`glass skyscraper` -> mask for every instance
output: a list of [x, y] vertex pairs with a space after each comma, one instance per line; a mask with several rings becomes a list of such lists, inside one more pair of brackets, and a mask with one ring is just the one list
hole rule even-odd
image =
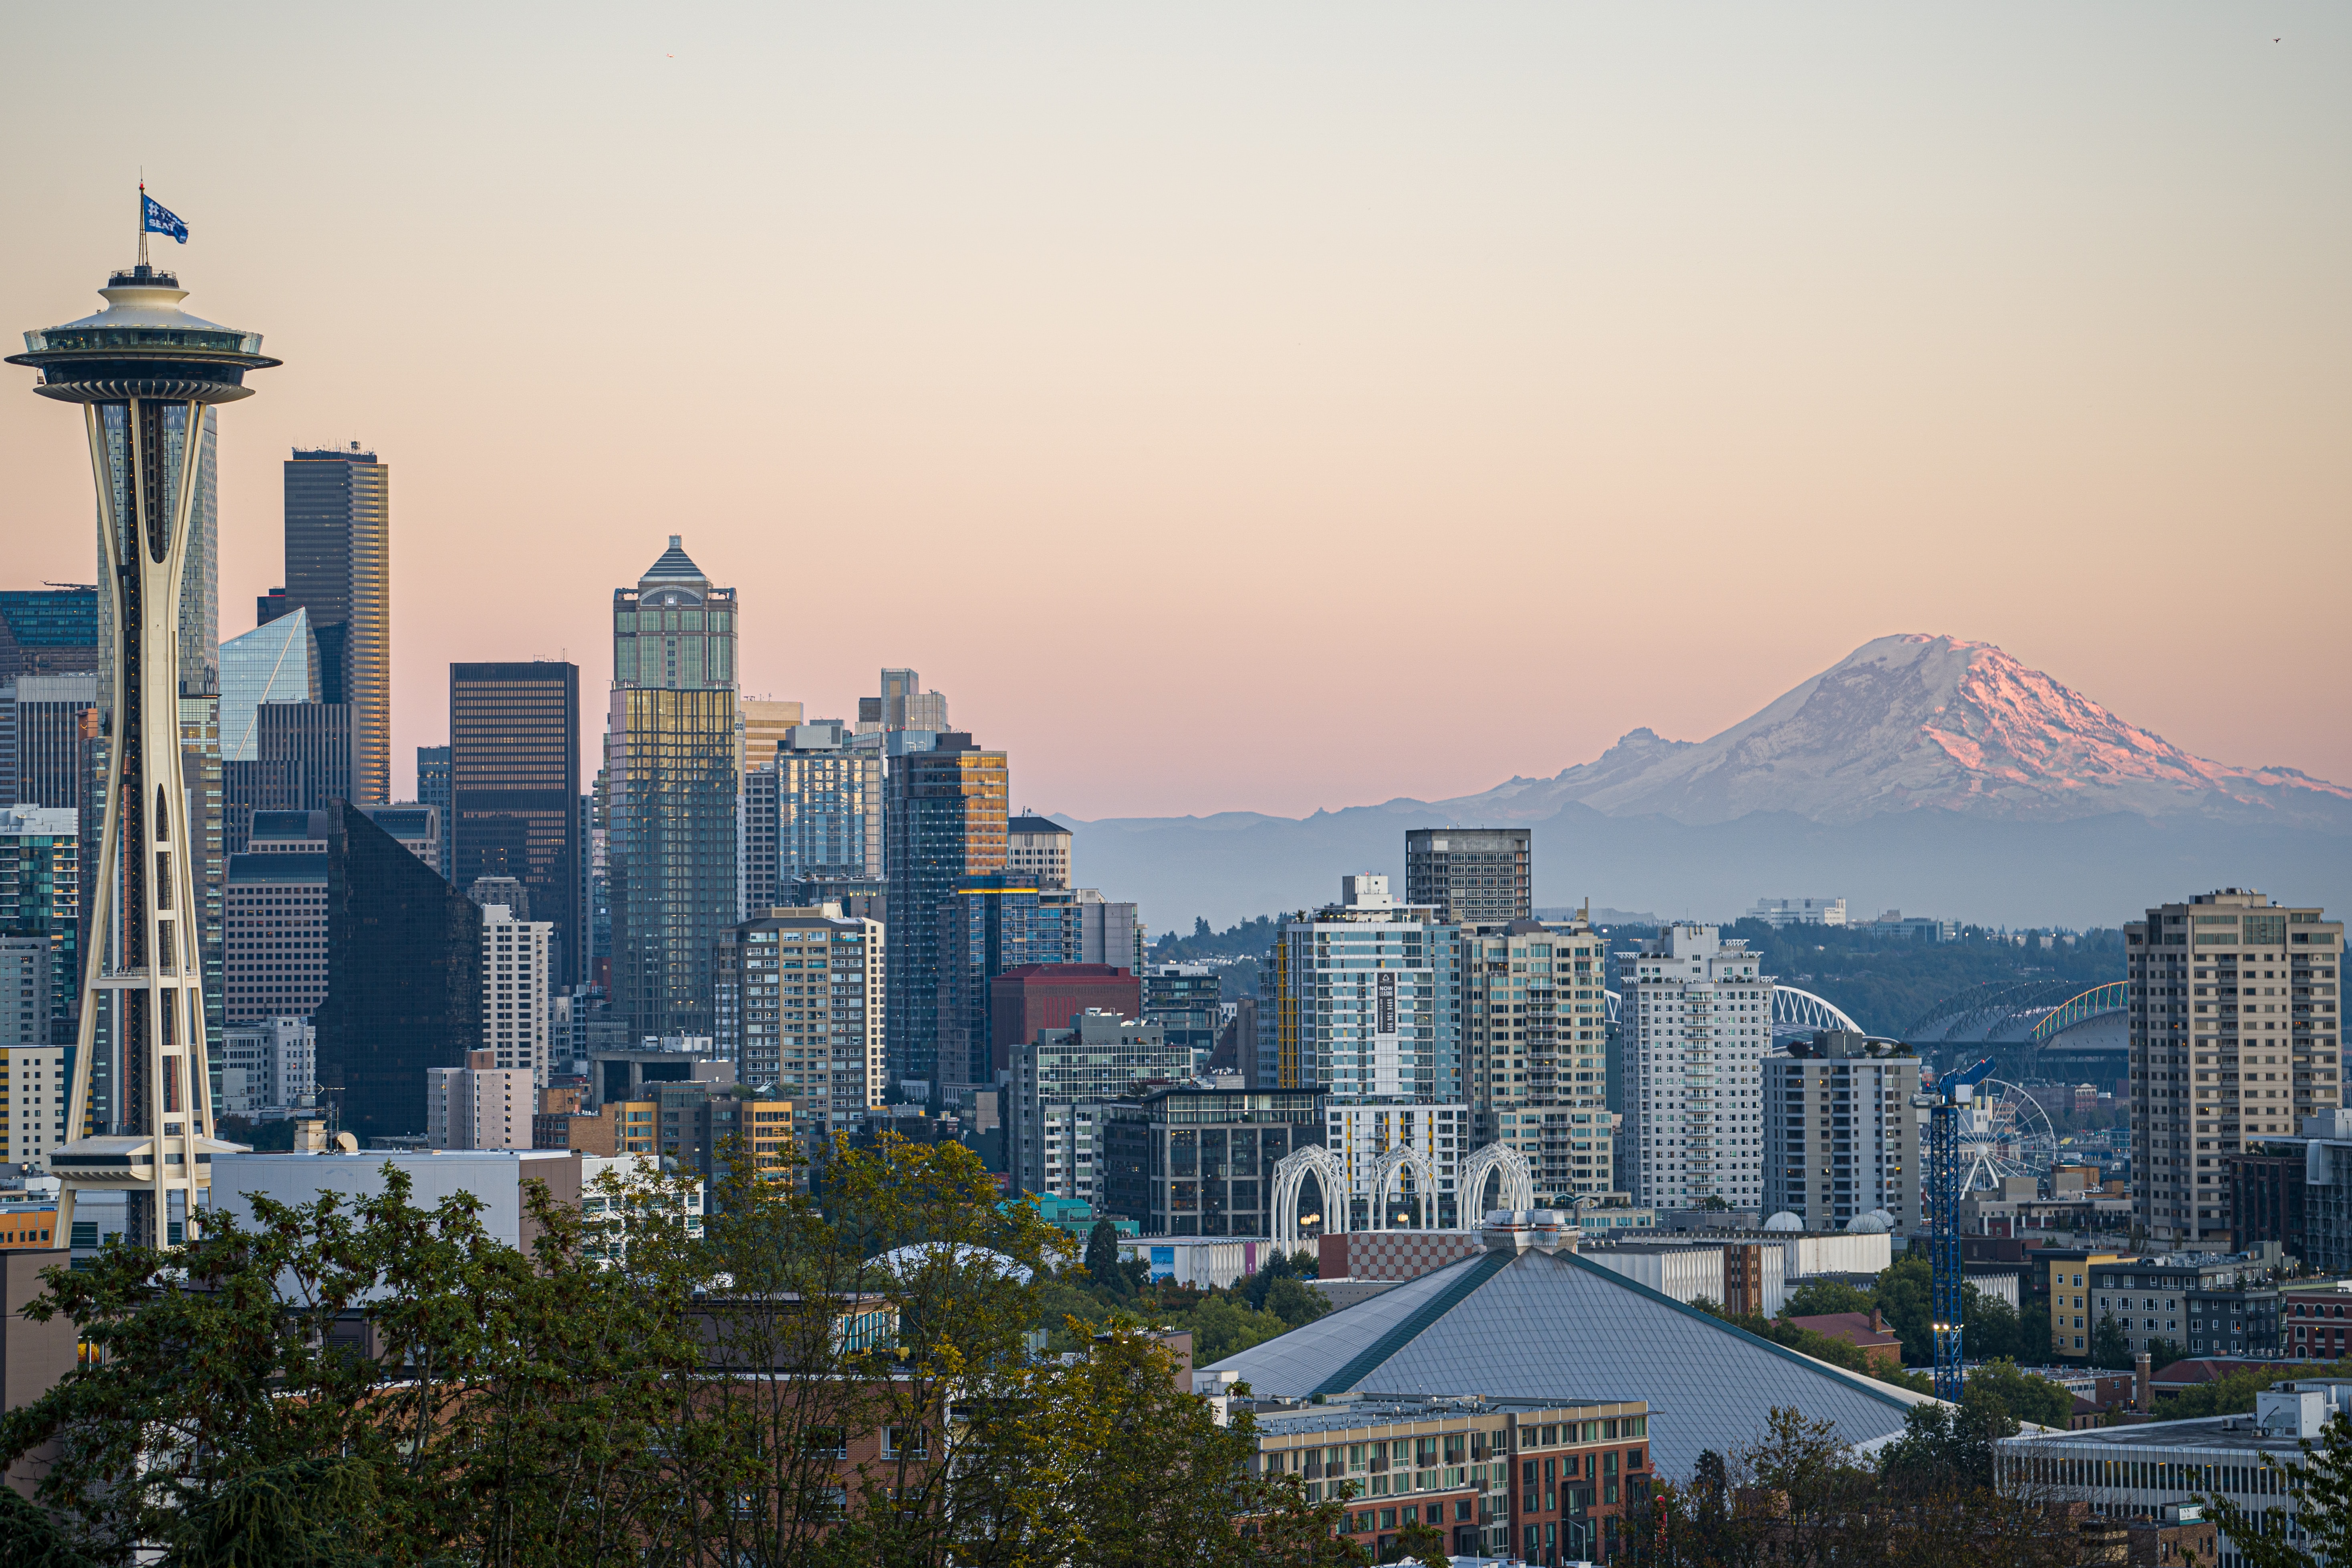
[[284, 466], [286, 604], [308, 607], [320, 660], [322, 700], [352, 707], [352, 799], [379, 804], [390, 801], [391, 652], [389, 468], [354, 442], [348, 448], [296, 449]]
[[256, 708], [268, 702], [317, 702], [322, 700], [317, 648], [307, 608], [299, 608], [219, 645], [220, 754], [222, 762], [249, 762], [258, 758]]
[[528, 890], [531, 918], [552, 926], [551, 978], [558, 987], [582, 983], [585, 975], [584, 886], [578, 800], [580, 772], [578, 668], [567, 662], [454, 663], [450, 668], [450, 791], [442, 826], [450, 879], [460, 889], [469, 889], [478, 877], [513, 878]]
[[942, 965], [949, 956], [940, 950], [942, 905], [959, 898], [963, 878], [1005, 868], [1010, 770], [1006, 752], [978, 748], [968, 732], [940, 732], [936, 748], [892, 758], [887, 785], [886, 848], [888, 885], [886, 946], [887, 1026], [891, 1072], [895, 1082], [920, 1081], [935, 1093], [944, 1075], [939, 1058]]
[[614, 682], [609, 702], [604, 760], [605, 855], [612, 917], [612, 1002], [634, 1036], [712, 1035], [713, 961], [720, 932], [737, 922], [736, 591], [713, 586], [672, 535], [668, 547], [635, 586], [614, 593]]

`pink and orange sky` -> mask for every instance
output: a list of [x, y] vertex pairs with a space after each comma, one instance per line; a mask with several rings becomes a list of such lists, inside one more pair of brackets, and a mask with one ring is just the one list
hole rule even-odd
[[[0, 292], [8, 332], [85, 314], [106, 269], [129, 260], [137, 173], [194, 230], [170, 255], [199, 315], [261, 331], [285, 363], [224, 416], [222, 632], [248, 629], [253, 595], [281, 580], [279, 464], [290, 444], [362, 439], [394, 465], [396, 784], [445, 731], [447, 661], [568, 655], [582, 665], [589, 723], [611, 670], [605, 612], [672, 534], [743, 598], [745, 687], [848, 717], [882, 665], [914, 665], [984, 742], [1011, 748], [1017, 804], [1090, 816], [1312, 808], [1468, 792], [1591, 758], [1628, 728], [1706, 736], [1878, 634], [1922, 630], [1991, 641], [2193, 752], [2352, 780], [2345, 697], [2352, 480], [2352, 14], [2338, 6], [871, 5], [311, 7], [8, 7], [0, 114]], [[75, 418], [17, 371], [0, 405], [0, 586], [91, 577], [90, 479]]]

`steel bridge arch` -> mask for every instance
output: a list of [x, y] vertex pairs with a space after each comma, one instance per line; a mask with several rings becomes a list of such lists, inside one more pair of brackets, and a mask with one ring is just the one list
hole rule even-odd
[[2128, 1005], [2128, 982], [2108, 982], [2080, 993], [2042, 1017], [2034, 1025], [2030, 1037], [2036, 1045], [2047, 1045], [2060, 1033], [2096, 1016], [2126, 1010]]
[[1836, 1005], [1818, 995], [1792, 986], [1775, 984], [1771, 1001], [1771, 1029], [1774, 1036], [1805, 1036], [1828, 1029], [1864, 1033], [1861, 1026]]

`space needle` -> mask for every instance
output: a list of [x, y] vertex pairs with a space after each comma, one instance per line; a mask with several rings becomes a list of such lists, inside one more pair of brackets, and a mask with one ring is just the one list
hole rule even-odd
[[48, 1167], [61, 1181], [57, 1233], [70, 1238], [75, 1194], [91, 1190], [126, 1193], [126, 1244], [165, 1247], [178, 1220], [187, 1239], [195, 1238], [213, 1152], [238, 1147], [214, 1140], [201, 955], [204, 934], [190, 813], [181, 769], [179, 617], [205, 406], [249, 397], [244, 375], [282, 363], [259, 353], [261, 337], [186, 314], [175, 274], [149, 265], [147, 234], [161, 231], [184, 242], [186, 226], [142, 192], [138, 265], [110, 276], [101, 312], [25, 335], [26, 351], [7, 361], [39, 371], [38, 395], [81, 406], [96, 490], [99, 554], [111, 602], [111, 709], [107, 731], [103, 810], [65, 1131], [79, 1135], [87, 1116], [99, 1018], [108, 1016], [121, 1064], [108, 1127], [53, 1149]]

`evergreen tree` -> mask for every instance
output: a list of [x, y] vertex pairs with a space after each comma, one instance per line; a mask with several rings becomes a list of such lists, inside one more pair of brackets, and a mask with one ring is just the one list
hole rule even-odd
[[1132, 1284], [1121, 1268], [1117, 1227], [1110, 1219], [1104, 1218], [1097, 1220], [1090, 1232], [1082, 1261], [1089, 1278], [1097, 1287], [1120, 1297], [1132, 1296]]

